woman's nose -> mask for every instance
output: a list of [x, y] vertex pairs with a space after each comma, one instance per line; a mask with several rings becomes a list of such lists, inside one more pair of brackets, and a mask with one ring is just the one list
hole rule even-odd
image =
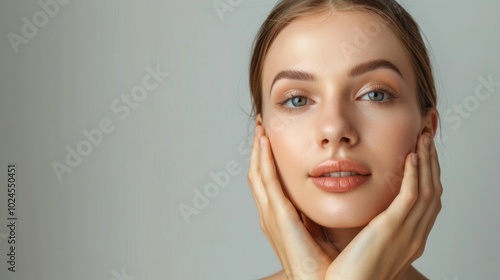
[[351, 109], [347, 103], [337, 102], [331, 102], [328, 104], [322, 104], [318, 110], [317, 123], [317, 143], [322, 147], [334, 146], [334, 148], [338, 148], [338, 146], [354, 146], [358, 141], [358, 134], [355, 128], [353, 109]]

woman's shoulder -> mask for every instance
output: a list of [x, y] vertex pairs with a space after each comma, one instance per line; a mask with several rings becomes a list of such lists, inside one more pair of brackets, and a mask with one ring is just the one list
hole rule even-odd
[[[406, 272], [400, 279], [403, 280], [428, 280], [428, 278], [427, 278], [412, 266], [410, 266]], [[259, 279], [262, 280], [287, 280], [286, 273], [282, 270], [266, 277]]]

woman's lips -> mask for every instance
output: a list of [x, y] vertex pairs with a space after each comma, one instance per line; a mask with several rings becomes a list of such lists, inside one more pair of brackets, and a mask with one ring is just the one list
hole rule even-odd
[[371, 175], [370, 170], [360, 163], [350, 159], [343, 159], [339, 160], [328, 160], [320, 164], [311, 171], [309, 175], [311, 180], [316, 186], [325, 191], [335, 193], [340, 193], [350, 191], [364, 183], [368, 180], [370, 175]]
[[338, 193], [347, 192], [354, 189], [360, 185], [364, 183], [369, 179], [369, 175], [356, 175], [358, 176], [335, 177], [310, 177], [311, 180], [316, 186], [325, 191], [333, 193]]

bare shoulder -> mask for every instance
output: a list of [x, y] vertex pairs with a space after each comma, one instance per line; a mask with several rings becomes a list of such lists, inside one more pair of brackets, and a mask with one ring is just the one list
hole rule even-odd
[[[416, 269], [412, 266], [410, 266], [410, 267], [404, 275], [400, 278], [398, 279], [403, 280], [427, 280], [429, 279], [422, 274]], [[281, 270], [269, 276], [259, 279], [262, 280], [287, 280], [286, 273], [282, 270]]]
[[283, 270], [277, 272], [276, 273], [266, 277], [259, 279], [262, 280], [287, 280], [286, 274], [285, 274]]

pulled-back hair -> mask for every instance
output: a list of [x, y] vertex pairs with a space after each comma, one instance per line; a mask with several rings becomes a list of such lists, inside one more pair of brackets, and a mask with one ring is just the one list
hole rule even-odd
[[437, 107], [437, 95], [430, 61], [427, 50], [418, 25], [409, 13], [394, 0], [283, 0], [278, 2], [260, 28], [254, 42], [249, 71], [249, 82], [252, 99], [252, 117], [255, 118], [257, 114], [262, 114], [262, 75], [264, 62], [272, 44], [280, 32], [294, 20], [298, 17], [329, 12], [353, 10], [369, 12], [379, 16], [388, 28], [393, 32], [403, 45], [410, 59], [415, 75], [418, 104], [422, 115], [426, 115], [429, 109]]

